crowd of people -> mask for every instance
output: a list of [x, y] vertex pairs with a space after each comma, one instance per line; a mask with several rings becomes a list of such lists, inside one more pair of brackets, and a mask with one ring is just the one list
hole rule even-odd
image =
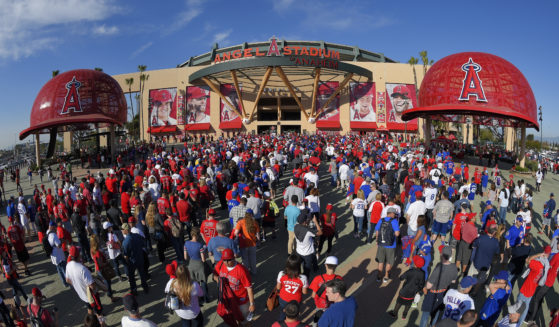
[[[333, 247], [345, 242], [336, 223], [344, 216], [354, 223], [350, 236], [374, 250], [379, 272], [367, 276], [383, 286], [395, 279], [403, 281], [394, 307], [385, 314], [406, 320], [412, 307], [421, 311], [420, 326], [521, 326], [523, 322], [534, 325], [545, 295], [553, 291], [559, 268], [559, 224], [553, 192], [542, 208], [534, 208], [533, 198], [538, 191], [512, 175], [504, 176], [495, 160], [492, 167], [472, 166], [452, 158], [448, 147], [437, 143], [429, 147], [417, 142], [405, 143], [386, 134], [361, 136], [284, 134], [280, 135], [243, 135], [169, 147], [159, 144], [144, 144], [127, 149], [115, 157], [96, 160], [107, 168], [74, 177], [70, 163], [62, 163], [58, 177], [48, 168], [48, 186], [36, 184], [30, 195], [20, 190], [7, 201], [8, 228], [1, 227], [0, 248], [4, 275], [13, 292], [13, 311], [0, 299], [0, 314], [7, 327], [40, 320], [43, 326], [58, 326], [58, 314], [43, 307], [41, 290], [35, 286], [29, 298], [19, 281], [17, 262], [30, 277], [28, 248], [35, 235], [59, 276], [62, 285], [73, 289], [87, 310], [85, 326], [105, 325], [105, 312], [100, 297], [104, 292], [112, 303], [122, 300], [126, 311], [121, 326], [156, 326], [141, 316], [136, 274], [144, 293], [148, 294], [155, 259], [170, 277], [165, 288], [165, 306], [180, 318], [182, 326], [204, 326], [203, 304], [217, 299], [217, 313], [228, 326], [247, 325], [258, 319], [252, 280], [260, 273], [256, 268], [268, 258], [257, 258], [257, 248], [264, 242], [272, 243], [276, 253], [285, 254], [285, 267], [277, 272], [276, 283], [270, 287], [271, 310], [277, 310], [278, 320], [273, 326], [300, 326], [307, 293], [315, 303], [309, 323], [319, 326], [354, 326], [357, 310], [366, 310], [368, 303], [359, 303], [348, 293], [349, 282], [335, 272], [345, 258], [337, 258]], [[127, 282], [130, 290], [122, 299], [114, 296], [112, 285]], [[409, 268], [398, 277], [393, 272], [393, 268], [401, 264]], [[211, 295], [207, 284], [215, 282], [219, 291]], [[549, 326], [558, 326], [559, 316], [554, 313]], [[286, 233], [286, 245], [276, 241], [281, 233]], [[324, 203], [324, 193], [333, 192], [330, 203]], [[517, 282], [520, 291], [514, 300], [512, 290]], [[539, 185], [546, 177], [535, 177]], [[29, 304], [22, 307], [20, 296]]]

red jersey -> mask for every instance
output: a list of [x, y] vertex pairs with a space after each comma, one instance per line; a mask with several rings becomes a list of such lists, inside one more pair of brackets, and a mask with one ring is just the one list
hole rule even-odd
[[246, 268], [241, 264], [237, 263], [233, 269], [229, 270], [223, 260], [216, 264], [216, 267], [214, 271], [214, 274], [220, 277], [224, 277], [228, 279], [229, 285], [235, 294], [239, 301], [239, 304], [244, 304], [249, 301], [247, 289], [252, 287], [252, 284], [250, 274]]
[[22, 228], [20, 226], [16, 225], [13, 225], [9, 226], [7, 234], [13, 246], [16, 251], [21, 251], [25, 248], [24, 237], [24, 232]]
[[380, 201], [376, 201], [372, 203], [371, 215], [370, 216], [370, 222], [376, 224], [380, 219], [384, 208], [384, 204]]
[[179, 220], [182, 222], [188, 222], [190, 219], [189, 215], [190, 207], [188, 201], [184, 200], [179, 200], [176, 205], [178, 214], [179, 216]]
[[544, 267], [542, 263], [535, 259], [530, 261], [529, 266], [530, 271], [521, 288], [519, 292], [530, 299], [535, 293], [537, 286], [538, 288], [538, 283], [542, 276], [544, 272]]
[[62, 219], [62, 221], [66, 222], [68, 219], [68, 213], [65, 205], [63, 204], [65, 203], [59, 203], [57, 206], [57, 208], [58, 218]]
[[214, 219], [207, 219], [202, 222], [202, 223], [200, 227], [200, 232], [206, 244], [208, 244], [210, 239], [216, 236], [217, 236], [216, 226], [218, 222]]
[[166, 209], [169, 208], [170, 208], [170, 204], [169, 200], [162, 197], [160, 197], [157, 201], [157, 205], [158, 211], [160, 215], [165, 215], [166, 213]]
[[332, 212], [330, 218], [330, 223], [326, 222], [327, 217], [326, 213], [321, 216], [323, 236], [331, 236], [335, 234], [336, 230], [336, 223], [337, 217], [336, 213]]
[[123, 214], [130, 215], [131, 210], [130, 201], [130, 194], [127, 192], [123, 192], [121, 195], [121, 209], [123, 213]]
[[163, 175], [165, 176], [161, 176], [161, 185], [162, 189], [168, 193], [172, 192], [171, 191], [172, 180], [170, 176], [168, 175]]
[[559, 271], [559, 255], [555, 254], [549, 264], [550, 264], [550, 268], [549, 268], [546, 281], [545, 286], [552, 288], [556, 279], [557, 279], [557, 275]]
[[[342, 277], [335, 274], [331, 275], [327, 274], [321, 274], [323, 275], [316, 276], [311, 283], [309, 288], [314, 292], [317, 293], [317, 292], [323, 284], [329, 281], [334, 279], [334, 278], [342, 280]], [[328, 301], [326, 297], [326, 292], [324, 291], [320, 297], [316, 294], [314, 298], [315, 304], [317, 308], [322, 309], [329, 307]]]
[[302, 274], [295, 278], [291, 278], [287, 275], [282, 271], [278, 274], [277, 283], [281, 285], [279, 296], [283, 301], [289, 302], [294, 300], [301, 303], [302, 296], [302, 292], [304, 288], [308, 288], [308, 281], [306, 276]]
[[461, 238], [461, 229], [464, 223], [466, 223], [468, 215], [463, 213], [459, 213], [455, 216], [453, 224], [455, 227], [452, 233], [453, 237], [460, 242]]

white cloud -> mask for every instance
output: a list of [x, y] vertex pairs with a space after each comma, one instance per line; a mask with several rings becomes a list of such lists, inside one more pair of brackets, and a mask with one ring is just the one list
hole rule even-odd
[[289, 8], [290, 6], [294, 1], [295, 0], [274, 0], [273, 3], [273, 9], [278, 12], [282, 12]]
[[116, 26], [106, 26], [104, 23], [103, 25], [97, 26], [93, 28], [93, 32], [94, 34], [103, 36], [106, 35], [113, 35], [119, 32], [119, 28]]
[[149, 42], [143, 45], [132, 53], [130, 57], [130, 59], [134, 58], [140, 54], [141, 53], [148, 49], [148, 48], [152, 46], [153, 42]]
[[17, 59], [28, 56], [37, 51], [54, 47], [59, 40], [56, 36], [59, 29], [72, 23], [103, 20], [111, 15], [116, 10], [107, 0], [53, 0], [49, 1], [39, 0], [0, 0], [0, 59]]
[[232, 29], [228, 29], [228, 30], [214, 34], [214, 36], [212, 40], [212, 44], [217, 43], [219, 44], [222, 43], [220, 46], [226, 45], [230, 43], [228, 39], [233, 30]]
[[180, 29], [185, 26], [189, 23], [195, 18], [199, 16], [203, 11], [202, 6], [206, 0], [186, 0], [186, 9], [182, 11], [176, 16], [175, 20], [169, 27], [164, 30], [163, 34], [166, 35], [170, 34]]

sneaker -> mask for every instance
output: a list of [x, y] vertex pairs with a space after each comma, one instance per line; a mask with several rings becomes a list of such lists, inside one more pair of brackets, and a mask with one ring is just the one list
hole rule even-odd
[[354, 238], [359, 238], [359, 234], [358, 233], [354, 233]]
[[405, 320], [407, 319], [407, 316], [406, 315], [402, 315], [402, 318], [400, 319]]
[[383, 277], [383, 284], [386, 283], [388, 283], [390, 279], [385, 277], [384, 279]]
[[414, 302], [413, 302], [411, 306], [411, 308], [417, 308], [418, 307], [418, 303]]
[[396, 318], [396, 313], [392, 310], [387, 313], [393, 318]]
[[381, 277], [379, 276], [378, 275], [376, 281], [379, 282], [381, 282]]

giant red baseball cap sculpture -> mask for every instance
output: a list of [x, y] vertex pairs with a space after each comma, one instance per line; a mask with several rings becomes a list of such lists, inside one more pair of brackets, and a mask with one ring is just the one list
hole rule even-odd
[[472, 116], [472, 123], [483, 125], [494, 125], [514, 127], [532, 127], [539, 131], [539, 125], [537, 119], [537, 107], [534, 95], [528, 82], [522, 73], [513, 65], [503, 58], [490, 54], [478, 52], [464, 52], [448, 56], [436, 62], [427, 72], [421, 84], [419, 95], [419, 106], [405, 111], [401, 118], [405, 121], [420, 117], [429, 117], [435, 120], [448, 121], [460, 123], [466, 122], [466, 116]]
[[65, 72], [49, 80], [42, 88], [36, 98], [31, 111], [30, 120], [30, 127], [20, 133], [20, 140], [26, 138], [29, 134], [50, 133], [53, 140], [58, 132], [88, 129], [94, 124], [110, 124], [123, 125], [127, 118], [127, 106], [124, 94], [118, 82], [110, 76], [100, 71], [84, 69], [79, 69]]

